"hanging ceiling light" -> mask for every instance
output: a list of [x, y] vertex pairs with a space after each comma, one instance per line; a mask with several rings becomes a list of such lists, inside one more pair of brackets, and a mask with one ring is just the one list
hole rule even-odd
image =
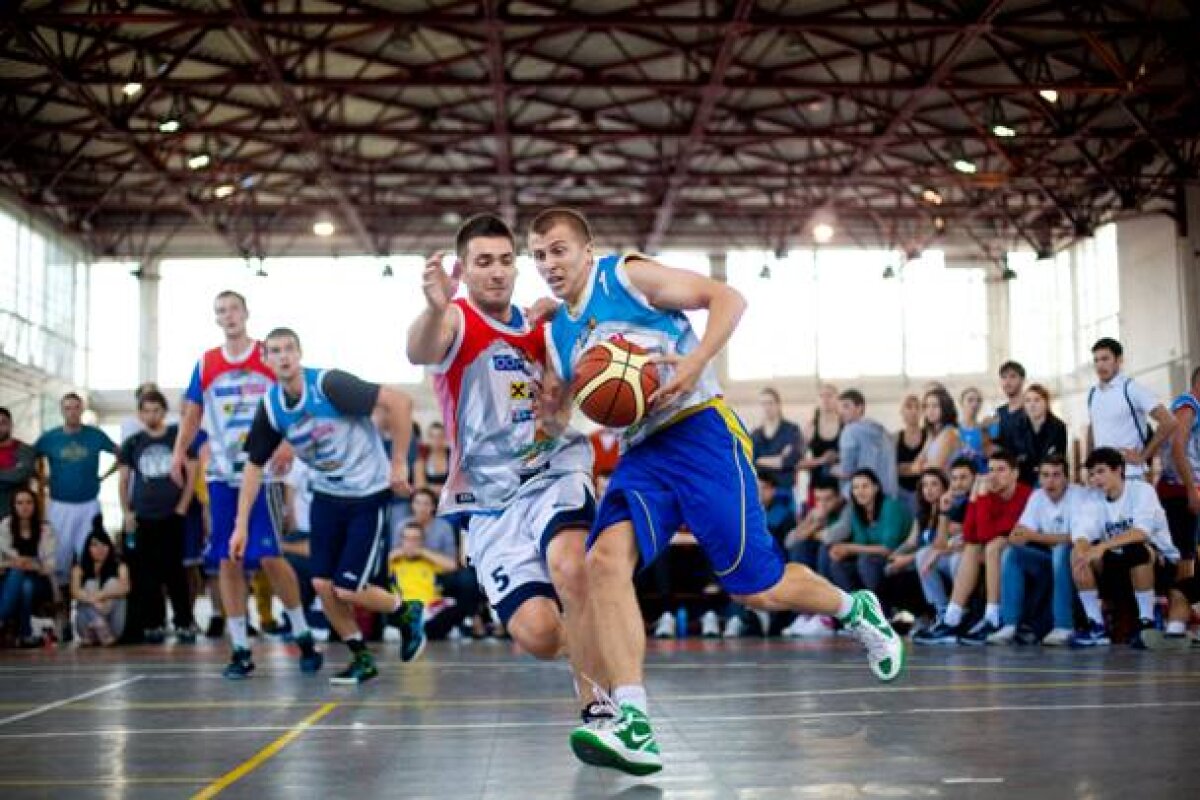
[[315, 222], [312, 229], [314, 234], [321, 237], [328, 237], [333, 235], [336, 230], [334, 223], [327, 218], [321, 218]]
[[188, 167], [193, 170], [199, 170], [208, 167], [211, 163], [211, 157], [206, 153], [199, 153], [189, 158], [187, 162]]
[[126, 97], [133, 98], [143, 90], [143, 84], [136, 81], [130, 81], [123, 85], [122, 91]]
[[932, 205], [941, 205], [944, 201], [942, 195], [934, 189], [930, 188], [926, 188], [922, 193], [922, 199], [926, 202]]
[[953, 167], [958, 171], [965, 174], [975, 174], [978, 168], [974, 163], [964, 158], [958, 158], [953, 163]]
[[1057, 91], [1053, 89], [1043, 89], [1038, 92], [1039, 96], [1047, 102], [1052, 104], [1057, 102], [1059, 98], [1059, 95]]
[[218, 199], [224, 199], [232, 195], [236, 188], [230, 184], [223, 184], [214, 188], [213, 193], [214, 197]]
[[835, 232], [833, 226], [828, 223], [822, 222], [815, 225], [812, 230], [813, 237], [816, 242], [824, 244], [832, 240]]

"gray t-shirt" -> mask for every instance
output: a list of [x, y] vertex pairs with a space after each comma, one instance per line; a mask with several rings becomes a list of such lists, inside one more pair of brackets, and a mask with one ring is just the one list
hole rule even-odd
[[435, 517], [425, 527], [424, 533], [425, 539], [425, 546], [429, 549], [442, 554], [457, 562], [458, 558], [457, 535], [454, 528], [447, 520]]
[[890, 496], [896, 495], [898, 488], [895, 444], [887, 430], [876, 421], [863, 417], [845, 426], [839, 439], [840, 472], [844, 477], [841, 482], [843, 493], [849, 493], [850, 477], [855, 471], [865, 468], [871, 469], [879, 479], [885, 493]]

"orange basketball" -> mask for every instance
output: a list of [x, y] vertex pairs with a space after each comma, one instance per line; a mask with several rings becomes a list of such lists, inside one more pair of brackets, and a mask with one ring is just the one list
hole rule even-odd
[[620, 337], [615, 337], [589, 348], [577, 362], [571, 387], [575, 404], [588, 418], [605, 427], [622, 428], [635, 424], [646, 415], [649, 397], [656, 391], [660, 384], [659, 371], [646, 350]]

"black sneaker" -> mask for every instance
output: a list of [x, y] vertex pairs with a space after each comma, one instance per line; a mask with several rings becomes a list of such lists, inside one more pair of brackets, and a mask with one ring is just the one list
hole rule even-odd
[[958, 640], [959, 644], [970, 646], [986, 646], [988, 643], [988, 637], [1000, 630], [999, 626], [992, 624], [985, 619], [980, 621], [966, 633], [960, 636]]
[[420, 601], [405, 601], [400, 608], [389, 615], [388, 623], [398, 629], [401, 634], [401, 643], [399, 652], [401, 660], [406, 663], [413, 661], [420, 657], [426, 645], [426, 639], [424, 629], [424, 604]]
[[260, 637], [260, 631], [251, 623], [247, 620], [247, 635], [250, 637]]
[[161, 628], [152, 628], [144, 630], [144, 642], [148, 644], [164, 644], [166, 637], [165, 631]]
[[1130, 645], [1133, 649], [1140, 650], [1146, 650], [1150, 649], [1150, 639], [1157, 638], [1153, 632], [1157, 632], [1154, 621], [1150, 619], [1140, 619], [1138, 628], [1130, 638]]
[[302, 672], [308, 674], [315, 673], [320, 670], [323, 663], [323, 654], [316, 649], [314, 637], [311, 632], [307, 632], [295, 638], [296, 644], [300, 651], [299, 665]]
[[194, 624], [192, 625], [177, 629], [176, 634], [177, 643], [189, 645], [196, 643], [198, 635], [198, 629]]
[[335, 685], [359, 685], [376, 677], [378, 673], [373, 656], [368, 650], [363, 650], [354, 656], [348, 666], [330, 678], [330, 684]]
[[939, 621], [931, 627], [923, 629], [914, 634], [912, 638], [913, 643], [919, 645], [953, 645], [957, 643], [959, 638], [958, 634], [959, 628], [949, 626], [943, 622]]
[[291, 632], [291, 627], [289, 622], [286, 620], [282, 623], [273, 620], [268, 624], [263, 624], [262, 631], [266, 635], [270, 636], [287, 637]]
[[252, 660], [252, 654], [249, 649], [237, 648], [232, 653], [230, 662], [223, 671], [223, 677], [230, 680], [243, 680], [249, 678], [255, 669], [255, 665]]
[[205, 631], [204, 636], [211, 639], [219, 639], [224, 637], [225, 631], [225, 619], [221, 616], [213, 616], [210, 620], [208, 626]]

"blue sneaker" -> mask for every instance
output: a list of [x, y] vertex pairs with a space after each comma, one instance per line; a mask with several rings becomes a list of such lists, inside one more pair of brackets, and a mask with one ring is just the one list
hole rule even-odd
[[426, 641], [424, 629], [424, 604], [420, 601], [406, 601], [390, 618], [391, 624], [398, 628], [401, 634], [400, 657], [402, 661], [406, 663], [414, 661], [420, 657], [425, 649]]
[[1103, 624], [1092, 621], [1085, 630], [1072, 632], [1068, 645], [1072, 648], [1086, 648], [1104, 646], [1109, 646], [1111, 641]]
[[969, 646], [986, 646], [989, 642], [989, 638], [1001, 631], [999, 627], [984, 619], [985, 620], [981, 620], [966, 633], [959, 637], [958, 644]]
[[300, 649], [299, 665], [302, 673], [309, 674], [318, 672], [322, 667], [324, 658], [322, 653], [316, 649], [314, 639], [311, 632], [306, 632], [295, 638], [295, 643]]
[[230, 662], [223, 671], [223, 677], [230, 680], [243, 680], [249, 678], [255, 669], [255, 665], [252, 660], [252, 654], [249, 649], [235, 648], [231, 656]]
[[913, 644], [922, 645], [954, 645], [958, 643], [958, 634], [959, 628], [950, 626], [939, 620], [934, 626], [920, 630], [912, 636]]

